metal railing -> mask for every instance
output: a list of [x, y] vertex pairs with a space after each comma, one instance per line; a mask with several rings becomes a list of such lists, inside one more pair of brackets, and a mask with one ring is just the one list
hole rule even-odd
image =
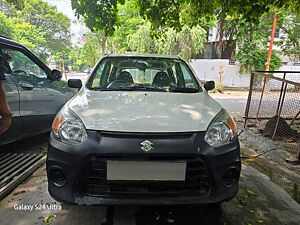
[[257, 71], [251, 73], [250, 86], [248, 98], [246, 106], [244, 126], [254, 126], [261, 130], [264, 135], [269, 136], [273, 139], [285, 140], [299, 142], [300, 138], [300, 71]]

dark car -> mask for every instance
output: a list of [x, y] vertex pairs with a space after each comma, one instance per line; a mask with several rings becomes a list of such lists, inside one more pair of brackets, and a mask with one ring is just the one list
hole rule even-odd
[[121, 54], [104, 56], [93, 70], [85, 85], [83, 87], [80, 80], [69, 80], [70, 87], [82, 89], [63, 107], [54, 120], [48, 149], [47, 168], [49, 193], [57, 200], [80, 204], [110, 204], [114, 205], [125, 204], [203, 204], [216, 203], [229, 200], [237, 194], [241, 165], [239, 144], [235, 122], [225, 109], [205, 92], [214, 88], [214, 81], [209, 82], [202, 86], [200, 81], [187, 63], [179, 57], [172, 56]]
[[61, 81], [61, 73], [57, 70], [50, 70], [46, 65], [24, 46], [10, 39], [0, 36], [0, 52], [5, 60], [4, 64], [5, 74], [5, 79], [3, 82], [9, 106], [12, 113], [12, 123], [10, 128], [4, 133], [0, 135], [0, 145], [46, 132], [50, 130], [52, 122], [55, 116], [68, 99], [72, 97], [76, 91], [68, 88], [66, 81]]

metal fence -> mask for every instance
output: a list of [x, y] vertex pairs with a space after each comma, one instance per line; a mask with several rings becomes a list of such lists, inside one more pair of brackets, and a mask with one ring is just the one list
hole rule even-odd
[[300, 71], [258, 71], [251, 73], [250, 88], [245, 113], [245, 127], [250, 126], [257, 127], [265, 136], [269, 136], [274, 139], [292, 142], [300, 142]]

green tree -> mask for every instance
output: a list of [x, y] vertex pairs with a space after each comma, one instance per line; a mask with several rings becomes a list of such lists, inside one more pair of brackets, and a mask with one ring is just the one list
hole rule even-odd
[[65, 59], [65, 63], [66, 67], [71, 66], [72, 70], [76, 70], [77, 71], [84, 70], [82, 69], [86, 68], [81, 58], [82, 50], [83, 49], [77, 46], [75, 46], [71, 48], [68, 55], [66, 55]]
[[129, 36], [127, 38], [129, 50], [140, 53], [156, 53], [157, 51], [157, 47], [155, 41], [151, 36], [150, 29], [150, 23], [145, 23], [141, 25], [140, 25], [137, 31]]
[[51, 6], [47, 3], [40, 0], [26, 0], [25, 6], [20, 12], [19, 17], [22, 22], [28, 23], [37, 27], [40, 31], [44, 33], [44, 44], [41, 46], [39, 46], [40, 57], [45, 61], [52, 55], [65, 52], [71, 44], [70, 39], [70, 21], [67, 16], [61, 13], [56, 11], [56, 7]]
[[40, 31], [42, 30], [31, 24], [27, 23], [15, 23], [14, 26], [14, 39], [26, 46], [26, 47], [30, 49], [38, 54], [39, 52], [39, 48], [44, 45], [45, 41], [44, 36], [44, 32]]
[[14, 30], [13, 32], [14, 27], [13, 29], [13, 24], [11, 20], [2, 12], [0, 10], [0, 35], [6, 36], [8, 37], [12, 37], [13, 35]]
[[178, 55], [186, 59], [194, 58], [203, 48], [203, 44], [206, 39], [206, 31], [202, 27], [198, 26], [191, 28], [184, 26], [180, 32], [177, 32], [173, 29], [169, 28], [161, 38], [159, 38], [157, 43], [158, 47], [158, 53], [163, 54], [174, 55]]
[[0, 0], [0, 11], [2, 11], [6, 16], [10, 18], [16, 15], [16, 11], [18, 10], [14, 5], [10, 3], [6, 0]]
[[282, 27], [281, 25], [281, 29], [284, 33], [281, 38], [276, 44], [278, 44], [282, 49], [282, 54], [288, 56], [289, 56], [290, 60], [295, 61], [300, 61], [300, 14], [296, 15], [290, 15], [286, 16]]
[[[113, 35], [117, 21], [117, 12], [118, 14], [117, 6], [118, 0], [71, 0], [72, 6], [76, 13], [77, 17], [83, 17], [86, 25], [92, 32], [96, 32], [101, 45], [102, 50], [102, 54], [106, 54], [106, 42], [108, 37]], [[124, 0], [120, 2], [124, 3]]]
[[[139, 12], [142, 17], [151, 22], [152, 31], [157, 31], [162, 28], [170, 27], [177, 31], [180, 31], [187, 20], [189, 26], [201, 25], [215, 19], [216, 15], [224, 20], [227, 16], [236, 17], [240, 16], [248, 22], [258, 23], [262, 15], [275, 9], [292, 10], [295, 12], [300, 12], [300, 4], [299, 0], [263, 0], [244, 0], [242, 1], [230, 0], [159, 0], [155, 1], [151, 0], [135, 0]], [[118, 21], [118, 12], [119, 8], [117, 3], [124, 4], [125, 0], [72, 0], [72, 6], [76, 11], [77, 15], [83, 16], [86, 24], [91, 30], [104, 31], [106, 36], [112, 36]]]
[[138, 29], [140, 25], [145, 23], [145, 22], [142, 17], [140, 17], [137, 10], [136, 11], [137, 6], [135, 0], [127, 0], [124, 5], [119, 4], [118, 7], [118, 21], [113, 36], [109, 37], [108, 43], [108, 47], [111, 52], [120, 52], [118, 53], [124, 52], [129, 49], [129, 47], [127, 39], [128, 36], [134, 34]]
[[154, 53], [172, 55], [178, 55], [184, 58], [189, 59], [197, 55], [199, 51], [203, 49], [203, 44], [206, 39], [206, 31], [199, 26], [193, 28], [183, 27], [182, 31], [178, 32], [171, 28], [165, 30], [164, 34], [158, 37], [154, 38], [151, 34], [151, 27], [150, 23], [146, 23], [141, 25], [137, 31], [133, 34], [128, 37], [128, 42], [130, 49], [136, 52], [143, 53]]
[[[238, 52], [237, 56], [236, 57], [239, 62], [240, 62], [241, 66], [241, 73], [243, 73], [253, 71], [263, 71], [265, 70], [265, 66], [268, 53], [268, 50], [264, 49], [258, 49], [260, 48], [253, 49], [247, 48]], [[275, 51], [273, 51], [270, 62], [270, 70], [272, 71], [276, 70], [281, 67], [282, 62], [278, 55]]]
[[105, 36], [112, 36], [115, 30], [115, 26], [117, 23], [117, 15], [118, 11], [117, 7], [118, 1], [124, 4], [125, 0], [71, 0], [72, 7], [75, 11], [77, 16], [82, 16], [87, 27], [93, 31], [103, 31]]
[[18, 19], [16, 18], [10, 18], [6, 16], [3, 12], [0, 12], [0, 35], [6, 36], [15, 40], [23, 44], [27, 47], [31, 49], [33, 51], [38, 54], [39, 52], [39, 48], [44, 45], [44, 33], [38, 28], [28, 23], [24, 23]]
[[20, 10], [24, 8], [25, 2], [25, 0], [6, 0], [7, 2], [13, 5], [18, 9]]
[[156, 30], [162, 27], [171, 27], [179, 31], [185, 24], [182, 22], [189, 21], [189, 26], [202, 25], [201, 23], [213, 20], [217, 17], [225, 20], [227, 16], [236, 17], [241, 17], [247, 21], [247, 22], [258, 23], [263, 15], [275, 9], [292, 10], [295, 12], [300, 12], [300, 4], [299, 0], [288, 0], [290, 1], [282, 0], [245, 0], [241, 1], [231, 0], [173, 0], [161, 0], [157, 1], [147, 0], [137, 0], [140, 14], [151, 22], [153, 28]]
[[101, 43], [103, 42], [102, 37], [103, 33], [101, 32], [92, 32], [87, 34], [86, 33], [87, 39], [82, 48], [82, 53], [80, 59], [87, 67], [93, 67], [103, 54], [102, 53]]
[[[64, 70], [66, 71], [67, 70], [78, 71], [82, 71], [88, 66], [83, 62], [82, 57], [82, 48], [78, 46], [72, 46], [64, 55], [64, 66], [65, 66]], [[59, 54], [54, 56], [56, 62], [60, 65], [62, 64], [62, 56]]]
[[[274, 10], [262, 15], [260, 22], [256, 24], [248, 21], [241, 16], [237, 17], [227, 17], [226, 20], [219, 21], [219, 42], [220, 44], [219, 49], [221, 49], [223, 43], [222, 38], [225, 37], [231, 41], [230, 43], [235, 45], [236, 49], [236, 53], [234, 57], [241, 63], [241, 72], [244, 73], [253, 70], [264, 70], [269, 46], [269, 40], [272, 28], [274, 14]], [[297, 27], [294, 21], [296, 17], [292, 15], [292, 11], [282, 10], [277, 11], [277, 29], [284, 33], [280, 38], [280, 40], [274, 44], [283, 50], [273, 51], [270, 63], [270, 69], [273, 70], [279, 69], [282, 63], [278, 56], [284, 54], [296, 57], [299, 52], [299, 29], [297, 32]]]

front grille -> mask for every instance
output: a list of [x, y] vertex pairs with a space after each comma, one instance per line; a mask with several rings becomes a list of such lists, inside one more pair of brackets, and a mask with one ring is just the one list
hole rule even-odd
[[124, 132], [115, 132], [103, 131], [99, 131], [101, 137], [114, 138], [116, 138], [116, 136], [120, 138], [133, 139], [144, 139], [142, 140], [149, 139], [157, 140], [162, 139], [188, 139], [192, 137], [195, 133], [193, 132], [187, 132], [167, 133], [140, 133], [136, 132], [132, 133]]
[[[185, 196], [194, 195], [206, 195], [210, 190], [210, 184], [207, 171], [205, 167], [204, 162], [200, 159], [188, 159], [187, 162], [185, 181], [109, 181], [106, 177], [106, 159], [96, 158], [98, 157], [91, 157], [88, 162], [88, 167], [86, 172], [82, 178], [82, 190], [84, 195], [97, 196], [112, 194], [120, 195], [125, 194], [127, 196], [131, 194], [138, 195], [169, 195], [184, 194]], [[168, 160], [168, 162], [172, 162], [172, 160]]]

